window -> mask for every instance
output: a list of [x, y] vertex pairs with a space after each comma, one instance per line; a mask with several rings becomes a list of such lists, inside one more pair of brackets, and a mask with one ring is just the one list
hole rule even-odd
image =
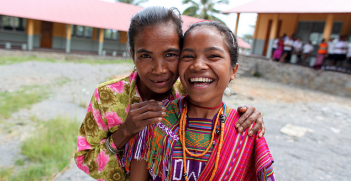
[[119, 40], [119, 32], [117, 30], [105, 29], [104, 32], [104, 39], [109, 40]]
[[88, 27], [84, 26], [73, 25], [72, 30], [72, 36], [78, 37], [91, 38], [93, 33], [93, 29], [92, 27]]
[[6, 16], [0, 15], [0, 29], [2, 29], [12, 31], [25, 31], [26, 27], [26, 19], [16, 17]]

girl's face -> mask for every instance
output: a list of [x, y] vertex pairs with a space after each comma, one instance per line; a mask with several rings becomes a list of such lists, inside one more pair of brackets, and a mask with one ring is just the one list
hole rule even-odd
[[170, 90], [178, 77], [178, 66], [180, 50], [179, 46], [180, 42], [180, 39], [176, 30], [172, 24], [167, 23], [154, 26], [150, 26], [146, 27], [134, 37], [134, 49], [133, 60], [136, 66], [137, 71], [142, 83], [152, 91], [155, 93], [164, 93]]
[[234, 79], [238, 66], [233, 67], [231, 66], [230, 55], [225, 43], [224, 37], [213, 27], [202, 26], [194, 28], [185, 38], [182, 52], [180, 56], [179, 69], [179, 74], [181, 81], [191, 100], [199, 104], [207, 105], [205, 107], [216, 106], [221, 103], [224, 91], [230, 80]]

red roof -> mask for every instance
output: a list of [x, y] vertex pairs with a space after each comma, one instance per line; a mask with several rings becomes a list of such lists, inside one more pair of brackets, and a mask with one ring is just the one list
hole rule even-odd
[[238, 46], [241, 48], [250, 49], [251, 49], [251, 46], [243, 40], [241, 38], [237, 37]]
[[[39, 20], [70, 24], [94, 27], [96, 28], [111, 29], [122, 31], [126, 31], [128, 30], [131, 17], [143, 8], [138, 6], [117, 2], [108, 2], [97, 0], [0, 0], [0, 14], [5, 15]], [[182, 16], [184, 21], [183, 30], [186, 30], [189, 25], [202, 20], [202, 19], [195, 18], [186, 16]]]
[[250, 2], [233, 8], [222, 12], [223, 13], [351, 13], [351, 0], [255, 0]]
[[[85, 26], [107, 29], [113, 29], [121, 31], [128, 31], [131, 17], [139, 11], [143, 9], [143, 7], [117, 2], [108, 2], [97, 0], [0, 0], [0, 14], [5, 15], [53, 22]], [[182, 15], [183, 22], [183, 31], [185, 32], [191, 24], [204, 20], [202, 19]]]

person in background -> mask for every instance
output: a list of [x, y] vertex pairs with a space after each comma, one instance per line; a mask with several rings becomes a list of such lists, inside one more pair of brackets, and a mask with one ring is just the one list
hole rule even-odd
[[325, 39], [322, 39], [321, 44], [320, 42], [318, 52], [315, 63], [313, 66], [314, 69], [321, 69], [322, 66], [327, 55], [327, 50], [328, 46], [326, 42], [325, 43]]
[[279, 37], [278, 37], [274, 39], [273, 41], [272, 50], [272, 54], [271, 59], [272, 61], [273, 57], [275, 51], [278, 47]]
[[314, 49], [313, 45], [312, 45], [311, 41], [307, 41], [309, 42], [303, 46], [303, 60], [302, 65], [307, 66], [306, 59], [307, 61], [307, 58], [311, 56], [312, 52]]
[[285, 63], [285, 59], [286, 59], [290, 61], [290, 58], [293, 45], [293, 40], [291, 36], [289, 37], [288, 38], [288, 39], [284, 41], [284, 51], [282, 56], [280, 60], [281, 63]]
[[284, 42], [283, 37], [280, 37], [278, 43], [278, 47], [275, 51], [273, 55], [273, 59], [274, 61], [278, 61], [280, 59], [283, 52]]
[[346, 70], [347, 73], [351, 73], [351, 46], [349, 46], [347, 55]]
[[335, 60], [334, 59], [334, 38], [330, 38], [328, 42], [328, 51], [327, 64], [325, 68], [325, 70], [329, 70], [332, 65], [333, 65]]
[[347, 50], [347, 42], [343, 41], [345, 40], [345, 36], [340, 36], [339, 40], [334, 44], [334, 63], [336, 67], [332, 67], [329, 69], [334, 70], [342, 71], [342, 66], [343, 62], [346, 58]]
[[302, 51], [302, 45], [303, 45], [300, 38], [296, 38], [298, 39], [294, 41], [293, 46], [293, 54], [295, 54], [297, 58], [297, 63], [300, 63], [301, 59]]
[[342, 52], [343, 56], [343, 60], [339, 63], [340, 64], [336, 66], [340, 67], [338, 69], [338, 71], [345, 72], [346, 72], [347, 56], [348, 52], [349, 42], [347, 40], [347, 36], [343, 36], [342, 41], [344, 46], [343, 47]]

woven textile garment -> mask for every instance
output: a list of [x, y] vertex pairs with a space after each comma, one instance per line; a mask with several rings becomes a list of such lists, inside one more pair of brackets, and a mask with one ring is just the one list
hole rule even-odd
[[[172, 101], [165, 101], [164, 105], [167, 109], [166, 115], [161, 123], [149, 126], [143, 130], [140, 134], [129, 141], [126, 147], [126, 154], [122, 161], [127, 171], [130, 171], [130, 163], [132, 159], [146, 159], [150, 174], [154, 180], [184, 180], [183, 173], [183, 169], [182, 152], [179, 137], [179, 119], [182, 112], [184, 97], [180, 99]], [[223, 146], [220, 155], [218, 168], [215, 175], [214, 180], [256, 180], [261, 181], [268, 180], [274, 181], [273, 170], [272, 164], [273, 160], [266, 142], [265, 138], [258, 138], [258, 133], [250, 138], [246, 129], [242, 134], [236, 131], [235, 124], [239, 117], [236, 110], [225, 107], [225, 113], [226, 119]], [[201, 180], [206, 181], [210, 179], [214, 165], [219, 144], [218, 135], [216, 135], [214, 141], [214, 146], [210, 150], [210, 155], [205, 155], [199, 158], [194, 158], [187, 155], [187, 162], [188, 176], [189, 180]], [[187, 119], [186, 142], [187, 148], [194, 153], [194, 145], [200, 148], [199, 152], [203, 151], [211, 137], [208, 133], [207, 128], [212, 127], [207, 124], [213, 121], [205, 120], [202, 124], [195, 125], [200, 119]]]
[[[95, 90], [88, 108], [87, 113], [78, 133], [78, 141], [77, 150], [74, 157], [78, 168], [95, 179], [104, 180], [119, 180], [124, 181], [129, 179], [124, 170], [120, 161], [123, 155], [118, 155], [110, 154], [106, 149], [105, 144], [106, 138], [118, 129], [119, 125], [123, 123], [125, 120], [131, 104], [142, 102], [141, 98], [136, 85], [137, 79], [137, 72], [133, 72], [127, 77], [106, 82], [98, 86]], [[177, 97], [181, 97], [181, 93], [185, 93], [179, 81], [177, 81], [171, 90], [171, 93], [169, 99], [172, 100]], [[112, 137], [110, 137], [110, 143], [112, 147], [116, 149], [116, 147], [113, 142]]]

